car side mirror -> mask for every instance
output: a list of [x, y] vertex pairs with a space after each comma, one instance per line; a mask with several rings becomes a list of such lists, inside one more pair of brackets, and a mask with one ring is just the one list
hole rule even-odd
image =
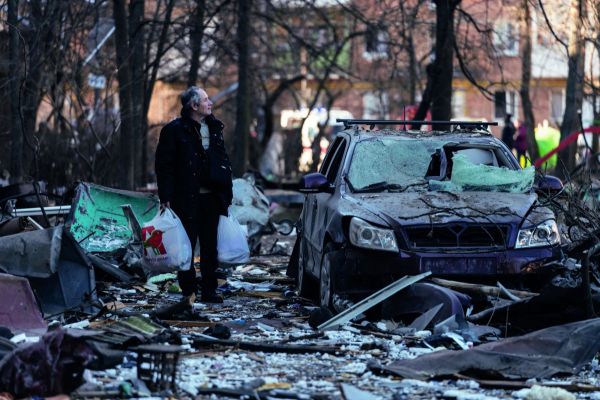
[[334, 187], [323, 174], [317, 172], [304, 175], [301, 179], [299, 187], [299, 191], [306, 194], [313, 193], [322, 193], [320, 192], [333, 193], [334, 191]]
[[544, 193], [551, 194], [555, 194], [559, 192], [563, 189], [563, 185], [562, 181], [558, 178], [550, 175], [546, 175], [539, 179], [536, 183], [535, 187], [536, 191], [540, 191]]

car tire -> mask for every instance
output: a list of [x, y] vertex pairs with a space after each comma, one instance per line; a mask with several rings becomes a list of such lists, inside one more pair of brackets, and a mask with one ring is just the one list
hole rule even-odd
[[333, 276], [333, 266], [331, 253], [335, 249], [332, 243], [328, 243], [324, 249], [323, 259], [321, 265], [321, 273], [319, 281], [319, 298], [321, 307], [334, 311], [333, 302], [334, 291]]
[[298, 259], [297, 278], [296, 280], [298, 291], [299, 296], [304, 297], [310, 299], [314, 299], [316, 296], [316, 289], [314, 283], [306, 270], [305, 265], [306, 264], [304, 251], [303, 249], [301, 237], [298, 237], [297, 241], [298, 243]]

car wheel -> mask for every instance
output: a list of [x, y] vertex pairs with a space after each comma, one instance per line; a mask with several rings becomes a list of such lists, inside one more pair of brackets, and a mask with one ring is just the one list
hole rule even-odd
[[330, 243], [325, 246], [323, 260], [321, 266], [321, 272], [319, 289], [320, 299], [320, 306], [327, 308], [334, 311], [333, 302], [334, 289], [333, 282], [333, 278], [332, 276], [333, 270], [331, 258], [331, 253], [334, 249], [333, 245]]
[[298, 293], [301, 297], [305, 297], [311, 299], [315, 298], [315, 289], [314, 284], [311, 279], [306, 269], [306, 258], [302, 243], [300, 236], [298, 239], [298, 264], [297, 283]]

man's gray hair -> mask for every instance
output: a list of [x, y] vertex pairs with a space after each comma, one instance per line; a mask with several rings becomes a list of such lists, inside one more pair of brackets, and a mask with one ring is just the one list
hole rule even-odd
[[200, 88], [196, 86], [191, 86], [184, 91], [180, 94], [181, 103], [184, 109], [189, 109], [192, 104], [201, 102]]

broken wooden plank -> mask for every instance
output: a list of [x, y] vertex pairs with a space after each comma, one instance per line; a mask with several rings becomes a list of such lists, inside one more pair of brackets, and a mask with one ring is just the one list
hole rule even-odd
[[[498, 297], [503, 293], [501, 289], [497, 287], [484, 285], [467, 283], [436, 278], [432, 278], [431, 281], [436, 284], [459, 291], [471, 292]], [[520, 298], [530, 298], [538, 295], [538, 293], [509, 289], [505, 289], [511, 294]]]
[[217, 323], [218, 322], [202, 321], [184, 321], [186, 320], [181, 321], [177, 320], [167, 320], [163, 319], [162, 322], [166, 323], [172, 326], [181, 327], [214, 327]]
[[298, 354], [313, 353], [322, 353], [333, 354], [337, 353], [341, 350], [337, 347], [329, 346], [305, 345], [290, 345], [255, 342], [247, 342], [241, 341], [213, 339], [195, 338], [193, 342], [194, 348], [202, 347], [220, 345], [218, 346], [233, 347], [238, 348], [243, 350], [278, 353]]
[[516, 296], [515, 294], [511, 293], [511, 291], [506, 288], [499, 282], [497, 282], [497, 286], [505, 296], [506, 297], [511, 300], [514, 301], [516, 301], [520, 300], [520, 297]]
[[281, 292], [275, 292], [271, 291], [267, 292], [251, 291], [244, 291], [236, 293], [240, 296], [245, 296], [259, 298], [264, 298], [282, 300], [284, 299]]
[[421, 274], [413, 276], [405, 276], [387, 286], [370, 296], [364, 299], [325, 322], [316, 328], [320, 331], [335, 328], [348, 322], [365, 311], [376, 305], [412, 284], [421, 280], [432, 274], [430, 270]]

